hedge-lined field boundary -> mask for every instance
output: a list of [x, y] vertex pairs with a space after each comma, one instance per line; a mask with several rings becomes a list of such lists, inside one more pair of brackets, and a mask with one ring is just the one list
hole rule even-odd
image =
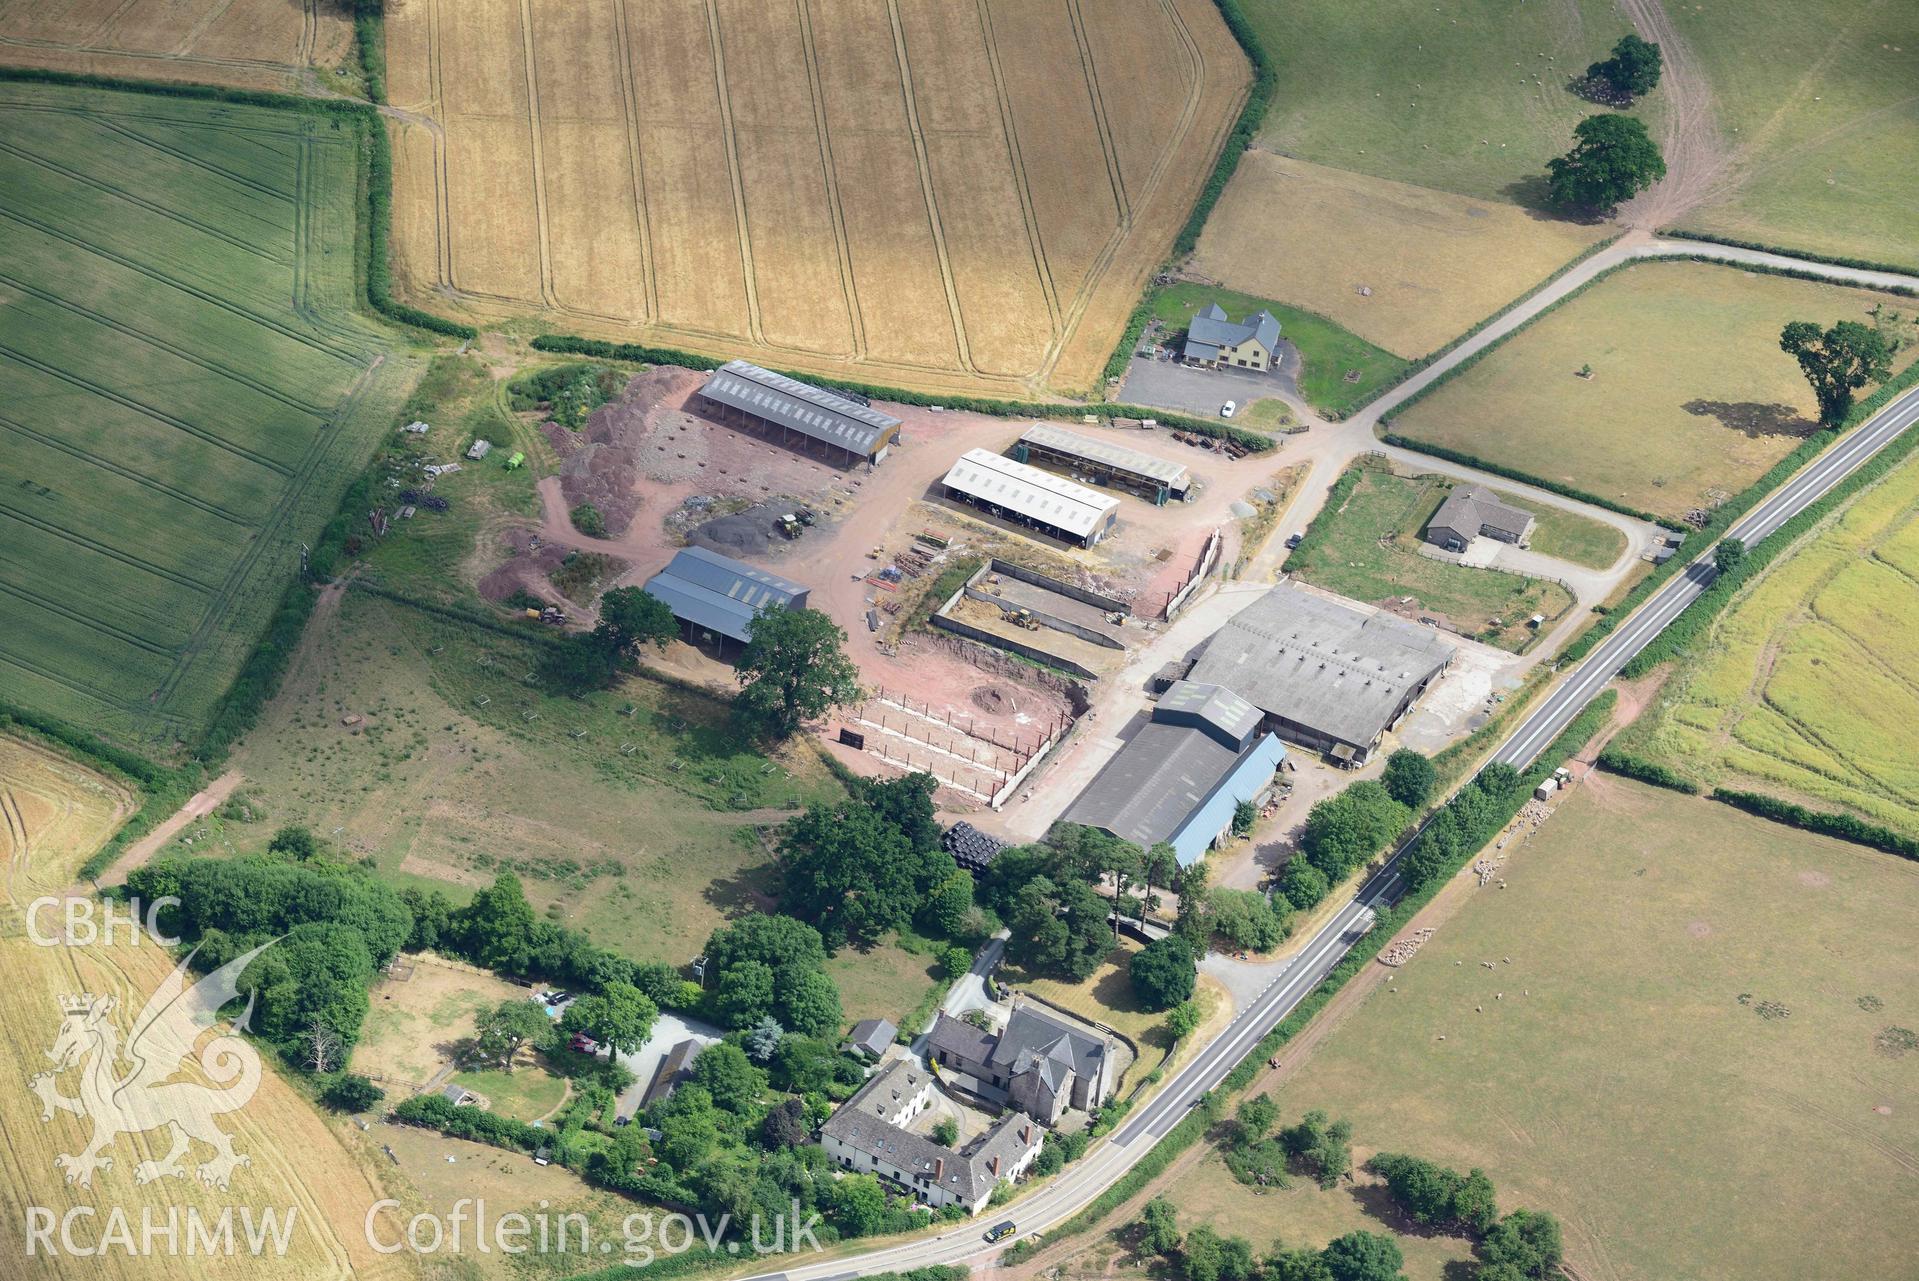
[[[1230, 442], [1253, 452], [1268, 452], [1276, 446], [1273, 438], [1222, 422], [1157, 409], [1105, 401], [1083, 403], [1008, 400], [966, 395], [940, 395], [801, 372], [776, 369], [772, 371], [816, 386], [859, 394], [869, 398], [922, 407], [971, 412], [997, 417], [1027, 417], [1071, 421], [1087, 415], [1155, 420], [1159, 425]], [[590, 356], [601, 359], [709, 370], [719, 368], [726, 361], [678, 349], [637, 343], [618, 343], [569, 335], [540, 334], [530, 344], [541, 352]]]
[[1884, 826], [1867, 822], [1846, 814], [1814, 810], [1776, 797], [1739, 790], [1716, 788], [1710, 794], [1711, 798], [1753, 815], [1788, 826], [1862, 845], [1909, 859], [1919, 860], [1919, 841]]
[[[1213, 0], [1224, 22], [1256, 73], [1251, 90], [1206, 182], [1160, 269], [1192, 252], [1214, 207], [1237, 170], [1243, 156], [1256, 139], [1277, 87], [1277, 71], [1237, 0]], [[1129, 317], [1101, 375], [1107, 381], [1122, 376], [1151, 316], [1150, 303], [1154, 288], [1149, 282]]]
[[1608, 746], [1597, 757], [1597, 765], [1606, 771], [1650, 785], [1690, 795], [1697, 795], [1700, 790], [1698, 786], [1670, 767], [1626, 751], [1616, 746]]
[[[1839, 508], [1909, 458], [1919, 446], [1919, 429], [1907, 428], [1818, 499], [1752, 547], [1730, 569], [1719, 571], [1704, 591], [1622, 668], [1622, 674], [1629, 679], [1645, 674], [1657, 666], [1688, 651], [1745, 585], [1774, 561], [1791, 551], [1796, 543]], [[1919, 382], [1919, 364], [1909, 371], [1906, 383]]]
[[[1844, 256], [1830, 255], [1799, 249], [1786, 248], [1765, 243], [1699, 231], [1679, 229], [1664, 229], [1659, 233], [1664, 237], [1719, 245], [1773, 254], [1791, 258], [1860, 270], [1884, 272], [1919, 277], [1919, 267]], [[1889, 288], [1896, 292], [1912, 293], [1918, 292], [1902, 286], [1866, 286], [1874, 288]]]
[[1384, 443], [1479, 470], [1624, 515], [1670, 528], [1676, 528], [1672, 520], [1642, 509], [1634, 508], [1588, 491], [1450, 447], [1424, 442], [1388, 431], [1380, 436]]
[[[1361, 968], [1373, 961], [1389, 941], [1517, 814], [1535, 787], [1598, 732], [1611, 716], [1617, 695], [1609, 688], [1578, 714], [1521, 776], [1510, 803], [1476, 835], [1483, 837], [1453, 858], [1436, 874], [1377, 917], [1367, 933], [1305, 998], [1244, 1056], [1211, 1094], [1214, 1101], [1241, 1090], [1253, 1080], [1263, 1063], [1299, 1034]], [[1128, 1172], [1076, 1214], [1049, 1231], [1040, 1246], [1028, 1248], [1023, 1242], [1002, 1253], [1000, 1265], [1010, 1266], [1064, 1238], [1084, 1233], [1143, 1189], [1181, 1154], [1204, 1136], [1219, 1108], [1211, 1103], [1182, 1119]], [[1425, 823], [1398, 851], [1407, 854], [1425, 838]]]

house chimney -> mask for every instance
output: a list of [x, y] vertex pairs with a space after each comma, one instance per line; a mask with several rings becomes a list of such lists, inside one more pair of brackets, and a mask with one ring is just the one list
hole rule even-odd
[[997, 1154], [990, 1158], [988, 1166], [990, 1174], [997, 1178], [1000, 1163], [1000, 1159]]
[[1031, 1134], [1031, 1123], [1021, 1126], [1020, 1135], [1020, 1140], [1022, 1144], [1030, 1143]]
[[933, 1179], [936, 1184], [943, 1178], [944, 1157], [936, 1157], [933, 1166]]

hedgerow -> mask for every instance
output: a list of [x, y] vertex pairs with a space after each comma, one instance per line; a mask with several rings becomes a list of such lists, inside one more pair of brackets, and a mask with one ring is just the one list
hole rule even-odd
[[1771, 796], [1737, 790], [1716, 788], [1711, 793], [1711, 798], [1760, 817], [1812, 832], [1837, 838], [1911, 859], [1919, 859], [1919, 841], [1881, 825], [1869, 823], [1847, 814], [1818, 811]]

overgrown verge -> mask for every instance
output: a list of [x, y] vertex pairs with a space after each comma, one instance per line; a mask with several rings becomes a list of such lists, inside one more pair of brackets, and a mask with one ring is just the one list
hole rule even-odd
[[[1205, 1134], [1222, 1113], [1221, 1099], [1250, 1085], [1263, 1063], [1299, 1034], [1361, 968], [1373, 961], [1380, 951], [1499, 830], [1516, 815], [1533, 788], [1596, 734], [1612, 715], [1617, 693], [1608, 689], [1578, 714], [1524, 773], [1519, 773], [1498, 789], [1506, 794], [1498, 806], [1462, 804], [1461, 799], [1475, 784], [1469, 783], [1401, 848], [1409, 863], [1433, 833], [1439, 817], [1456, 806], [1476, 810], [1470, 831], [1474, 842], [1443, 860], [1429, 863], [1430, 874], [1390, 908], [1377, 916], [1370, 930], [1302, 1001], [1245, 1055], [1208, 1098], [1207, 1105], [1188, 1114], [1131, 1169], [1090, 1204], [1048, 1233], [1044, 1245], [1086, 1232], [1117, 1207], [1133, 1197]], [[1042, 1248], [1021, 1242], [1001, 1254], [1001, 1266], [1014, 1266]]]
[[[1268, 452], [1276, 446], [1270, 437], [1225, 423], [1162, 410], [1103, 401], [1080, 404], [1039, 401], [1019, 401], [964, 395], [939, 395], [794, 371], [772, 371], [815, 385], [902, 404], [973, 412], [998, 417], [1070, 419], [1085, 415], [1155, 419], [1159, 424], [1210, 438], [1225, 440], [1253, 452]], [[711, 370], [725, 363], [720, 359], [678, 349], [631, 343], [617, 343], [568, 335], [542, 334], [533, 339], [530, 346], [542, 352], [583, 355], [603, 359]]]
[[[1781, 247], [1759, 242], [1693, 230], [1667, 229], [1659, 233], [1669, 238], [1694, 241], [1775, 254], [1786, 257], [1861, 270], [1885, 272], [1919, 277], [1919, 267], [1844, 256], [1822, 254], [1806, 250]], [[1901, 286], [1871, 286], [1883, 290], [1911, 295], [1919, 291]]]

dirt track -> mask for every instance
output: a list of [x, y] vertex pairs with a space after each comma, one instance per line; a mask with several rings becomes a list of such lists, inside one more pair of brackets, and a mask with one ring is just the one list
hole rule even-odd
[[1665, 67], [1658, 90], [1668, 109], [1659, 141], [1667, 166], [1667, 178], [1620, 208], [1616, 219], [1630, 228], [1653, 230], [1674, 225], [1689, 211], [1724, 195], [1739, 183], [1734, 162], [1717, 124], [1712, 91], [1691, 52], [1668, 17], [1660, 0], [1619, 0], [1639, 36], [1659, 45]]

